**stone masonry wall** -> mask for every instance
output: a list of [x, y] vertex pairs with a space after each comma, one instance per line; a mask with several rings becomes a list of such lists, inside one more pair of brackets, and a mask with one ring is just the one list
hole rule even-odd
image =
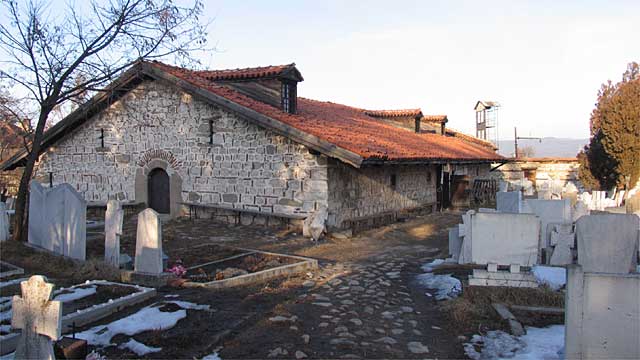
[[[147, 197], [139, 194], [143, 186], [136, 184], [142, 173], [141, 169], [164, 163], [170, 176], [177, 176], [181, 184], [180, 199], [185, 202], [212, 204], [267, 213], [308, 213], [327, 202], [327, 159], [323, 156], [310, 154], [306, 147], [242, 119], [229, 112], [208, 104], [166, 84], [148, 80], [78, 128], [43, 154], [38, 172], [39, 177], [48, 179], [48, 172], [53, 172], [53, 184], [66, 182], [74, 186], [89, 201], [104, 202], [113, 196], [124, 201], [145, 201]], [[104, 149], [100, 140], [100, 129], [105, 129]], [[210, 145], [210, 120], [213, 124], [213, 141]]]
[[[351, 228], [355, 230], [394, 221], [400, 211], [423, 208], [431, 211], [436, 202], [436, 175], [435, 166], [414, 165], [398, 166], [374, 166], [357, 169], [336, 161], [331, 161], [329, 169], [329, 214], [327, 225], [331, 228]], [[392, 184], [392, 176], [395, 176], [395, 185]]]

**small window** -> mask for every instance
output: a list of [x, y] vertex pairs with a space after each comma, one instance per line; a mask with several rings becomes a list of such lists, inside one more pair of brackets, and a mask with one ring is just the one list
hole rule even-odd
[[426, 173], [426, 178], [427, 182], [429, 182], [430, 184], [431, 180], [431, 170], [428, 170]]
[[296, 114], [296, 101], [297, 95], [296, 82], [284, 81], [282, 83], [281, 95], [282, 103], [282, 110], [287, 113]]
[[390, 185], [392, 189], [396, 189], [397, 183], [397, 178], [396, 174], [391, 174], [390, 179]]

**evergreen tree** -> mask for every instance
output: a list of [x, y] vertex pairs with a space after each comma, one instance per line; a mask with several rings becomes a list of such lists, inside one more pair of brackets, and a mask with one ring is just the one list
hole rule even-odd
[[602, 85], [598, 95], [596, 106], [591, 115], [590, 123], [591, 141], [578, 156], [581, 165], [580, 178], [585, 187], [593, 189], [632, 188], [636, 185], [640, 176], [640, 66], [634, 62], [629, 64], [621, 82], [614, 84], [610, 81]]

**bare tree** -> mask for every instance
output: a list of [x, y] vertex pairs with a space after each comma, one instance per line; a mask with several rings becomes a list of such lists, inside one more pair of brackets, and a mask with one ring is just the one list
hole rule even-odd
[[534, 157], [536, 152], [534, 147], [530, 145], [526, 145], [518, 149], [518, 156], [522, 158], [530, 158]]
[[126, 0], [92, 1], [81, 4], [68, 3], [63, 11], [56, 9], [57, 17], [47, 4], [39, 0], [30, 0], [22, 4], [14, 0], [1, 0], [7, 20], [4, 24], [0, 24], [0, 58], [6, 59], [0, 71], [0, 78], [11, 83], [17, 91], [26, 92], [37, 110], [31, 147], [20, 183], [16, 204], [14, 240], [26, 241], [26, 202], [29, 182], [40, 153], [45, 125], [55, 109], [68, 102], [84, 98], [90, 93], [98, 91], [138, 60], [173, 57], [174, 62], [184, 65], [194, 62], [193, 51], [202, 50], [206, 47], [207, 24], [200, 21], [204, 6], [200, 0], [196, 0], [191, 7], [178, 6], [171, 0]]

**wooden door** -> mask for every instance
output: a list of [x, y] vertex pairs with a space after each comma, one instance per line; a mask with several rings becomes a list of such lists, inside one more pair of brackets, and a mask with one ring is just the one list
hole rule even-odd
[[159, 213], [166, 214], [170, 214], [170, 194], [169, 177], [165, 170], [159, 168], [155, 168], [149, 173], [148, 180], [148, 191], [149, 207]]

